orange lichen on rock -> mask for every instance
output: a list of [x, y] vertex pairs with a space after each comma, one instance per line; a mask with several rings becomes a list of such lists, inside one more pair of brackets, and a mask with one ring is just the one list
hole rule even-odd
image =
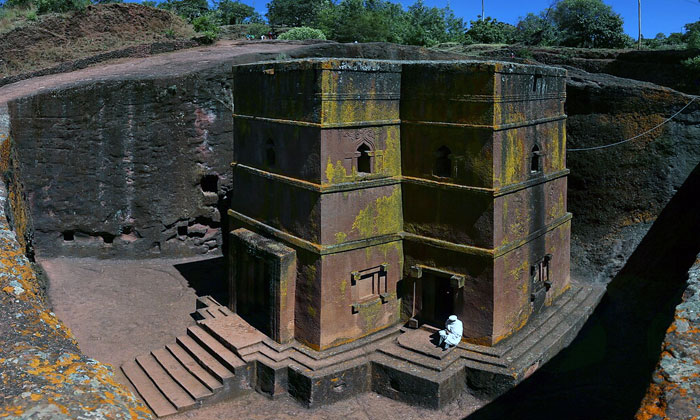
[[[150, 411], [125, 387], [114, 380], [112, 367], [98, 362], [81, 354], [76, 341], [70, 331], [47, 307], [40, 295], [38, 280], [19, 240], [8, 224], [3, 211], [7, 193], [0, 185], [0, 373], [0, 387], [3, 391], [3, 405], [0, 409], [0, 418], [15, 418], [21, 416], [41, 418], [83, 418], [87, 413], [93, 418], [138, 419], [151, 418]], [[6, 142], [0, 146], [0, 157], [6, 158]]]
[[647, 391], [647, 393], [644, 398], [641, 406], [635, 417], [635, 420], [651, 420], [655, 418], [666, 419], [666, 402], [663, 397], [662, 387], [654, 383], [652, 383]]

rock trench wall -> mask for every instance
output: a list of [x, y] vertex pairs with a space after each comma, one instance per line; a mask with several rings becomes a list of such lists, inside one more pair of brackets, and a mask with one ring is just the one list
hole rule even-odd
[[[622, 267], [660, 213], [700, 161], [700, 101], [696, 100], [673, 120], [639, 139], [609, 149], [567, 152], [567, 165], [570, 169], [568, 196], [570, 210], [574, 216], [572, 223], [572, 266], [576, 277], [608, 282]], [[567, 149], [582, 148], [612, 143], [635, 136], [661, 123], [691, 101], [692, 97], [670, 89], [647, 83], [570, 69], [567, 85]]]
[[232, 152], [230, 112], [224, 102], [227, 88], [225, 76], [211, 80], [194, 76], [179, 78], [135, 80], [89, 84], [20, 99], [9, 104], [14, 152], [18, 168], [13, 182], [21, 180], [32, 217], [34, 245], [45, 255], [92, 256], [143, 256], [204, 254], [217, 250], [221, 245], [219, 205], [231, 184], [229, 170]]

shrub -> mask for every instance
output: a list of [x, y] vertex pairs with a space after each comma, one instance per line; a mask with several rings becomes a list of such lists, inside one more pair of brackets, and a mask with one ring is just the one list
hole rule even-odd
[[269, 33], [271, 29], [268, 25], [261, 23], [252, 23], [247, 26], [246, 31], [246, 35], [251, 35], [255, 38], [260, 38], [260, 36]]
[[62, 13], [74, 10], [82, 10], [91, 3], [90, 0], [34, 0], [33, 2], [37, 9], [37, 14], [54, 13]]
[[466, 33], [466, 43], [469, 44], [473, 43], [494, 44], [506, 44], [512, 42], [516, 34], [516, 28], [512, 25], [502, 22], [500, 22], [490, 17], [488, 17], [483, 20], [471, 21], [470, 29]]
[[522, 48], [518, 50], [517, 49], [516, 56], [518, 57], [527, 59], [531, 59], [535, 58], [531, 50], [527, 48]]
[[630, 42], [623, 30], [623, 21], [620, 15], [614, 12], [612, 8], [601, 0], [563, 0], [557, 3], [553, 11], [552, 18], [559, 30], [561, 38], [560, 44], [564, 46], [592, 48], [618, 48], [627, 46]]
[[689, 71], [696, 74], [700, 74], [700, 56], [696, 56], [683, 61], [682, 60], [682, 65]]
[[316, 39], [325, 40], [326, 38], [325, 34], [321, 30], [307, 27], [296, 27], [298, 28], [293, 28], [279, 36], [278, 39], [287, 40], [297, 40]]
[[195, 31], [200, 33], [199, 39], [204, 43], [212, 43], [218, 39], [220, 29], [217, 23], [217, 19], [215, 15], [211, 13], [208, 13], [192, 19], [192, 24]]

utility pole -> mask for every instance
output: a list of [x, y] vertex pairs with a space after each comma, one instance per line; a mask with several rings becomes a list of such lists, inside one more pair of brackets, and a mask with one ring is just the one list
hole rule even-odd
[[638, 40], [638, 50], [641, 50], [642, 40], [642, 21], [641, 4], [641, 0], [638, 0], [638, 25], [639, 29]]
[[483, 23], [484, 19], [484, 0], [482, 0], [481, 3], [481, 20]]

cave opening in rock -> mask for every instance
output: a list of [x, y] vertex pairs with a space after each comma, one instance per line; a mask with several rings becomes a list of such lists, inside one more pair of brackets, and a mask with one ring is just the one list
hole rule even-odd
[[214, 192], [214, 193], [218, 192], [218, 183], [219, 179], [217, 175], [209, 174], [211, 175], [206, 175], [202, 178], [201, 183], [201, 187], [202, 191], [207, 192]]
[[103, 233], [99, 235], [102, 237], [102, 238], [105, 244], [112, 244], [114, 240], [115, 237], [116, 236], [109, 233]]
[[74, 236], [74, 231], [64, 231], [63, 234], [63, 240], [68, 242], [73, 241], [74, 241], [75, 237]]

